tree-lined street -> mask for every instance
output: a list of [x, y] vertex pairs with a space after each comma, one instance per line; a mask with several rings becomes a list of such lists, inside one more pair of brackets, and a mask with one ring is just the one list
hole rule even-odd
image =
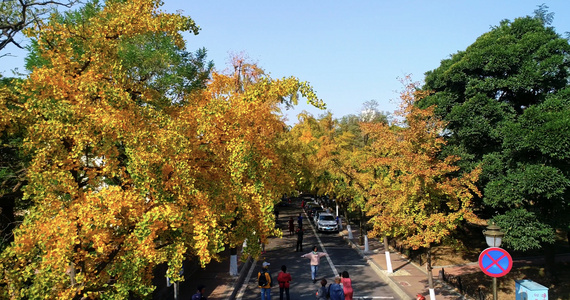
[[[304, 211], [304, 251], [294, 252], [296, 236], [288, 236], [287, 219], [299, 215], [299, 198], [308, 195], [335, 207], [334, 214], [322, 215], [320, 226], [326, 230], [338, 216], [359, 227], [359, 239], [372, 238], [388, 251], [390, 243], [416, 255], [425, 263], [424, 279], [432, 299], [437, 293], [432, 268], [437, 250], [444, 249], [465, 259], [486, 246], [481, 229], [496, 222], [495, 233], [509, 250], [544, 255], [545, 269], [535, 270], [554, 291], [565, 294], [555, 256], [565, 252], [570, 234], [570, 61], [570, 43], [550, 26], [554, 17], [546, 5], [539, 5], [533, 14], [499, 22], [462, 51], [453, 54], [419, 81], [409, 76], [403, 77], [398, 109], [392, 113], [380, 111], [375, 100], [366, 101], [361, 113], [338, 117], [327, 111], [317, 117], [304, 110], [295, 125], [288, 125], [284, 112], [304, 101], [323, 112], [327, 105], [308, 82], [291, 75], [277, 78], [242, 53], [231, 55], [226, 70], [207, 60], [207, 49], [188, 50], [187, 36], [200, 33], [200, 25], [182, 11], [166, 12], [159, 0], [52, 1], [0, 1], [1, 16], [0, 60], [7, 45], [20, 46], [14, 38], [23, 33], [29, 40], [25, 75], [0, 80], [0, 299], [147, 299], [168, 294], [163, 277], [179, 283], [184, 265], [204, 269], [231, 256], [231, 276], [237, 276], [237, 250], [242, 258], [257, 259], [240, 295], [245, 299], [256, 298], [259, 292], [254, 280], [262, 262], [267, 261], [275, 279], [282, 264], [293, 274], [292, 294], [297, 298], [312, 299], [320, 283], [311, 281], [308, 259], [300, 257], [315, 247], [327, 254], [321, 261], [318, 277], [331, 282], [338, 273], [347, 270], [353, 279], [356, 299], [395, 299], [394, 286], [335, 233], [317, 233]], [[50, 10], [47, 4], [66, 9], [45, 17]], [[310, 201], [306, 206], [321, 212], [320, 205]], [[192, 289], [184, 284], [185, 295]]]
[[[292, 207], [281, 207], [279, 215], [279, 226], [284, 232], [283, 238], [271, 238], [269, 243], [266, 247], [267, 252], [261, 256], [253, 267], [251, 274], [238, 295], [237, 299], [259, 299], [260, 290], [257, 285], [257, 274], [261, 269], [262, 262], [266, 261], [270, 263], [269, 271], [275, 281], [282, 265], [287, 265], [287, 270], [292, 276], [293, 280], [290, 290], [291, 299], [315, 299], [315, 294], [320, 286], [320, 279], [325, 278], [329, 284], [333, 282], [335, 276], [344, 271], [348, 272], [352, 281], [354, 292], [354, 299], [401, 299], [398, 295], [384, 282], [362, 256], [354, 249], [336, 232], [317, 233], [313, 223], [309, 222], [307, 215], [303, 212], [305, 233], [304, 240], [303, 252], [295, 252], [296, 235], [289, 236], [287, 232], [287, 221], [290, 216], [296, 217], [302, 210], [299, 206], [300, 202], [295, 202]], [[311, 251], [313, 246], [317, 246], [319, 250], [327, 253], [328, 257], [321, 258], [318, 273], [319, 282], [313, 283], [311, 279], [309, 260], [300, 256]], [[272, 290], [272, 299], [279, 298], [279, 288], [275, 284]]]

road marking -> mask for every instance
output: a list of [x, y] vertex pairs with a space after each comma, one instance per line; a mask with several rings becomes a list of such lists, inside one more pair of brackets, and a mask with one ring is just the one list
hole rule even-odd
[[[370, 299], [394, 299], [394, 297], [390, 296], [353, 296], [353, 299], [365, 300]], [[299, 296], [302, 298], [313, 296], [315, 295], [313, 294], [300, 294]]]
[[320, 239], [317, 232], [314, 227], [310, 221], [308, 216], [304, 210], [305, 217], [306, 215], [308, 220], [309, 220], [309, 224], [311, 227], [316, 237], [321, 248], [327, 255], [326, 256], [328, 262], [331, 268], [331, 269], [335, 275], [335, 276], [339, 276], [339, 275], [332, 261]]
[[364, 264], [359, 264], [357, 265], [336, 265], [337, 269], [339, 267], [368, 267], [368, 265]]

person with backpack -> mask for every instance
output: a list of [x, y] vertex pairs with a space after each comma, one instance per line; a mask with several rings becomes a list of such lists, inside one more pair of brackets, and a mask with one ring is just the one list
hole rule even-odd
[[321, 286], [319, 290], [317, 291], [316, 296], [316, 300], [327, 300], [328, 298], [328, 291], [326, 287], [327, 281], [326, 279], [322, 279], [321, 282]]
[[316, 283], [316, 280], [318, 268], [320, 260], [321, 257], [329, 255], [326, 253], [317, 251], [317, 246], [314, 246], [312, 252], [302, 255], [301, 257], [310, 259], [311, 273], [311, 275], [313, 283]]
[[272, 282], [271, 275], [268, 270], [268, 266], [271, 264], [267, 262], [263, 262], [262, 265], [262, 269], [258, 274], [258, 285], [261, 290], [261, 300], [271, 300], [271, 290]]
[[340, 283], [341, 283], [341, 278], [337, 276], [336, 278], [335, 276], [335, 283], [331, 283], [329, 286], [329, 292], [328, 290], [329, 298], [331, 300], [344, 300], [345, 298], [343, 288]]
[[192, 296], [191, 299], [192, 300], [207, 300], [206, 296], [204, 295], [205, 291], [205, 286], [203, 285], [199, 285], [197, 288], [197, 293]]
[[277, 279], [279, 284], [280, 294], [280, 300], [283, 300], [283, 293], [285, 292], [287, 300], [290, 300], [290, 296], [289, 291], [290, 283], [292, 280], [291, 274], [286, 272], [287, 268], [284, 264], [283, 266], [282, 264], [281, 271], [278, 275]]

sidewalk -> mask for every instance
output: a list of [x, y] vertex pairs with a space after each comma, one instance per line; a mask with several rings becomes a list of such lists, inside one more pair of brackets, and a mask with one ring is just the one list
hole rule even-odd
[[[209, 300], [226, 299], [234, 299], [236, 293], [251, 265], [251, 258], [245, 262], [240, 262], [240, 252], [238, 248], [238, 276], [230, 276], [230, 251], [228, 249], [221, 254], [224, 260], [220, 262], [212, 261], [203, 269], [196, 264], [191, 265], [186, 262], [184, 266], [185, 270], [184, 274], [185, 280], [178, 284], [178, 299], [189, 299], [196, 293], [198, 285], [205, 285], [206, 288], [205, 293]], [[166, 266], [160, 266], [155, 274], [157, 280], [155, 282], [157, 290], [153, 295], [153, 299], [169, 300], [174, 299], [174, 286], [166, 287], [166, 281], [163, 277], [166, 270]]]
[[[381, 277], [395, 290], [400, 289], [404, 294], [400, 296], [404, 299], [415, 299], [418, 293], [429, 299], [429, 287], [427, 279], [427, 272], [425, 268], [410, 260], [399, 252], [390, 249], [390, 256], [394, 274], [388, 274], [386, 260], [384, 244], [377, 239], [369, 239], [369, 251], [365, 254], [364, 247], [359, 245], [360, 231], [358, 226], [352, 224], [351, 229], [353, 236], [352, 240], [348, 240], [348, 232], [344, 224], [344, 229], [340, 234], [354, 248], [358, 249], [362, 256], [365, 257]], [[439, 279], [440, 270], [444, 269], [446, 276], [452, 275], [457, 276], [481, 272], [478, 262], [472, 262], [467, 264], [443, 266], [434, 266], [432, 270], [434, 282], [435, 295], [437, 300], [448, 300], [473, 299], [459, 293], [457, 289]], [[531, 257], [517, 258], [513, 260], [513, 268], [520, 268], [531, 265], [544, 265], [544, 257], [540, 256]], [[566, 254], [559, 254], [555, 257], [557, 262], [570, 262], [570, 253]]]
[[[351, 231], [354, 239], [349, 239], [346, 225], [343, 225], [344, 230], [339, 233], [354, 248], [358, 250], [361, 254], [369, 263], [380, 277], [393, 289], [398, 292], [402, 299], [416, 299], [416, 295], [420, 294], [429, 299], [429, 289], [427, 275], [427, 271], [399, 253], [394, 251], [390, 251], [390, 257], [393, 270], [392, 275], [387, 272], [387, 265], [384, 245], [377, 239], [369, 239], [369, 252], [364, 252], [364, 246], [359, 246], [360, 232], [359, 227], [351, 224]], [[467, 299], [454, 289], [448, 285], [440, 281], [437, 276], [438, 270], [433, 269], [433, 274], [435, 294], [437, 300], [450, 300]], [[455, 270], [455, 274], [460, 273], [460, 270]]]

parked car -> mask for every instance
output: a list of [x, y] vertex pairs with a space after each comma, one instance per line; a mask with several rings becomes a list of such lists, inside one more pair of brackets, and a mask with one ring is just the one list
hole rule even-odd
[[318, 232], [319, 231], [338, 231], [338, 225], [335, 218], [332, 214], [323, 212], [318, 215], [318, 219], [316, 223]]

